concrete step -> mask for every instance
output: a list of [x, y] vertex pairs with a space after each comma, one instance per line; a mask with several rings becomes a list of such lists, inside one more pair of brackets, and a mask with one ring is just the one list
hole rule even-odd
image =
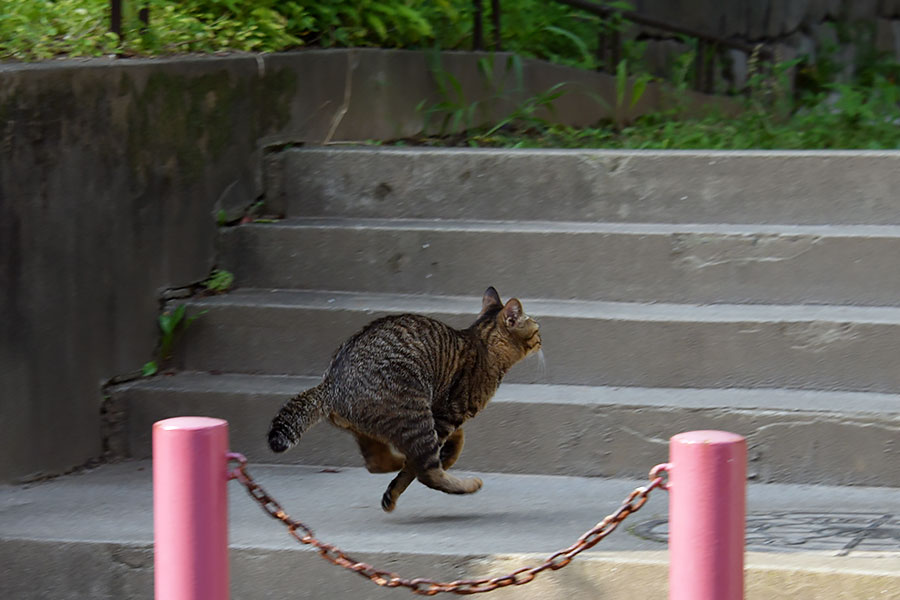
[[[665, 461], [668, 438], [681, 431], [708, 429], [734, 431], [747, 437], [750, 451], [749, 476], [756, 481], [900, 487], [900, 449], [895, 442], [900, 431], [900, 396], [867, 393], [729, 389], [720, 390], [624, 388], [504, 383], [484, 411], [465, 425], [466, 441], [458, 468], [478, 471], [585, 476], [640, 477], [646, 475], [646, 465]], [[200, 415], [224, 418], [231, 424], [231, 445], [252, 461], [362, 467], [362, 462], [351, 436], [324, 423], [312, 428], [297, 447], [284, 454], [272, 454], [264, 442], [271, 418], [287, 399], [318, 382], [318, 378], [185, 372], [135, 381], [115, 388], [110, 394], [120, 423], [109, 445], [121, 456], [149, 459], [151, 452], [150, 430], [155, 421], [179, 415]]]
[[[546, 368], [536, 359], [524, 360], [509, 373], [508, 382], [657, 387], [745, 387], [900, 392], [900, 371], [896, 367], [896, 341], [900, 335], [900, 309], [894, 307], [646, 304], [590, 301], [539, 300], [522, 297], [526, 310], [541, 322]], [[340, 343], [375, 317], [390, 313], [411, 312], [430, 314], [458, 328], [469, 325], [480, 308], [480, 297], [407, 295], [286, 290], [240, 290], [230, 294], [190, 301], [192, 313], [206, 312], [186, 331], [176, 366], [184, 370], [306, 375], [319, 376]], [[519, 293], [514, 289], [500, 289], [502, 298]], [[486, 287], [490, 280], [473, 285]]]
[[517, 222], [293, 218], [273, 224], [254, 224], [221, 230], [219, 263], [234, 272], [243, 287], [323, 289], [368, 292], [462, 295], [476, 293], [475, 282], [491, 281], [499, 290], [509, 289], [524, 297], [637, 302], [823, 304], [898, 305], [900, 295], [900, 226], [812, 226], [623, 224], [521, 221]]
[[900, 187], [900, 154], [893, 152], [859, 151], [762, 152], [754, 151], [489, 150], [485, 149], [362, 148], [352, 149], [314, 148], [289, 150], [270, 155], [266, 175], [266, 201], [270, 209], [290, 216], [488, 220], [537, 220], [668, 223], [877, 224], [900, 224], [900, 207], [895, 198]]
[[[359, 469], [325, 469], [319, 467], [251, 466], [251, 473], [291, 515], [309, 525], [323, 541], [336, 544], [354, 558], [407, 576], [449, 580], [506, 574], [519, 567], [539, 564], [551, 553], [566, 546], [616, 508], [640, 480], [484, 474], [485, 488], [470, 497], [448, 496], [414, 484], [401, 498], [395, 513], [384, 514], [378, 500], [391, 475], [373, 476]], [[18, 600], [151, 599], [153, 586], [151, 463], [146, 461], [123, 463], [24, 487], [0, 486], [0, 560], [9, 576], [0, 578], [0, 596]], [[748, 544], [746, 580], [747, 600], [897, 599], [900, 588], [900, 524], [888, 507], [900, 506], [900, 490], [817, 486], [751, 485], [748, 492]], [[399, 598], [408, 592], [380, 588], [360, 577], [330, 565], [291, 538], [281, 524], [266, 516], [234, 481], [229, 485], [232, 598], [239, 600], [288, 597], [321, 600], [333, 598]], [[536, 599], [601, 598], [615, 600], [639, 597], [660, 598], [666, 595], [667, 561], [663, 536], [667, 506], [666, 492], [654, 491], [648, 503], [608, 538], [559, 571], [542, 573], [529, 585], [494, 592], [491, 597]]]

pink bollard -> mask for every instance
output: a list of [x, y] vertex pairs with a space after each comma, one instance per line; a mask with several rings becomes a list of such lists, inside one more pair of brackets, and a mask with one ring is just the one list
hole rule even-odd
[[159, 421], [153, 425], [153, 463], [155, 570], [155, 600], [229, 600], [228, 536], [227, 532], [228, 424], [224, 420], [202, 417], [181, 417]]
[[736, 434], [720, 431], [694, 431], [675, 435], [670, 439], [669, 488], [669, 522], [670, 600], [742, 600], [744, 591], [743, 576], [747, 450], [745, 438]]

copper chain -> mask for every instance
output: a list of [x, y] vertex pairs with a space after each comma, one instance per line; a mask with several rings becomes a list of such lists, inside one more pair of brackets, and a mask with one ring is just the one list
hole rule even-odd
[[268, 515], [280, 521], [288, 528], [289, 534], [301, 543], [314, 546], [323, 558], [336, 565], [357, 573], [384, 587], [405, 587], [417, 594], [430, 596], [443, 592], [462, 594], [472, 594], [486, 592], [513, 585], [520, 585], [530, 582], [540, 573], [546, 570], [558, 570], [569, 564], [575, 556], [599, 543], [630, 515], [638, 511], [647, 501], [652, 490], [665, 485], [660, 473], [665, 471], [665, 465], [655, 467], [651, 474], [652, 480], [648, 485], [636, 488], [625, 499], [619, 508], [581, 536], [570, 546], [551, 555], [541, 565], [520, 568], [507, 575], [495, 577], [441, 582], [423, 578], [405, 579], [394, 573], [354, 560], [337, 547], [317, 539], [310, 528], [288, 515], [279, 503], [270, 496], [248, 473], [246, 459], [238, 454], [230, 453], [228, 458], [240, 463], [231, 473], [231, 477], [237, 479]]

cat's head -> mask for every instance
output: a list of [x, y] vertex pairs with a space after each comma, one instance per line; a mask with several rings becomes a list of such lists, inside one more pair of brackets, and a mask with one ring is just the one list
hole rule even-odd
[[539, 350], [541, 346], [541, 339], [539, 331], [539, 324], [531, 317], [526, 314], [520, 301], [514, 297], [504, 304], [501, 300], [495, 288], [489, 287], [484, 293], [481, 311], [478, 322], [485, 325], [482, 329], [489, 347], [493, 347], [503, 350], [512, 364]]

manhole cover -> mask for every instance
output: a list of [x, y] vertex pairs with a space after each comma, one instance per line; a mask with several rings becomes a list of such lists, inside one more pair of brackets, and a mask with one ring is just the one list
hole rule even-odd
[[[827, 551], [844, 556], [852, 551], [887, 551], [900, 552], [900, 516], [880, 513], [849, 513], [784, 512], [752, 513], [747, 515], [746, 543], [747, 551]], [[668, 537], [668, 522], [665, 518], [642, 522], [631, 529], [633, 533], [642, 538], [665, 543]]]

